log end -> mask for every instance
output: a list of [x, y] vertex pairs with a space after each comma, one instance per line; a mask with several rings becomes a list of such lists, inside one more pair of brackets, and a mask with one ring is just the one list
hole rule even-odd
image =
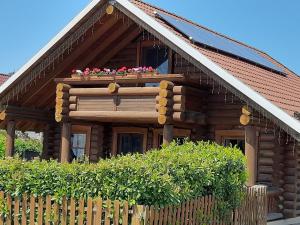
[[162, 89], [173, 90], [174, 86], [174, 83], [170, 82], [171, 81], [162, 80], [160, 83], [159, 87]]
[[120, 87], [120, 85], [116, 83], [110, 83], [108, 86], [108, 91], [111, 93], [116, 93]]
[[161, 125], [167, 124], [171, 122], [171, 118], [165, 115], [159, 115], [158, 118], [158, 123]]
[[242, 114], [240, 117], [240, 123], [245, 126], [249, 124], [250, 122], [250, 116], [245, 114]]

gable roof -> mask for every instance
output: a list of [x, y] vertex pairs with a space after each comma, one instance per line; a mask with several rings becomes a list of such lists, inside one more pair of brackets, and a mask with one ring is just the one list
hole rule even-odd
[[0, 72], [0, 86], [7, 80], [9, 79], [9, 76], [5, 74], [1, 74]]
[[[197, 24], [164, 10], [138, 0], [132, 0], [131, 2], [133, 3], [150, 16], [184, 40], [189, 43], [200, 52], [214, 62], [219, 65], [224, 69], [262, 95], [270, 101], [288, 113], [293, 116], [295, 111], [300, 111], [300, 89], [298, 88], [300, 85], [300, 77], [265, 53], [243, 43], [237, 41]], [[184, 21], [195, 26], [198, 26], [214, 34], [232, 41], [256, 51], [265, 58], [284, 70], [285, 75], [281, 75], [240, 59], [213, 50], [202, 46], [193, 44], [179, 32], [162, 20], [157, 18], [154, 12], [159, 12], [170, 16], [176, 19]]]
[[[221, 82], [231, 91], [235, 93], [248, 104], [252, 106], [256, 109], [263, 112], [266, 117], [270, 118], [298, 140], [300, 140], [300, 122], [292, 117], [293, 111], [300, 111], [299, 92], [296, 87], [300, 85], [300, 78], [263, 52], [258, 52], [263, 56], [267, 58], [285, 70], [287, 76], [283, 76], [230, 56], [213, 51], [192, 43], [185, 37], [163, 21], [155, 17], [154, 12], [160, 10], [161, 12], [168, 13], [163, 10], [137, 0], [127, 1], [129, 0], [115, 0], [110, 2], [137, 23], [156, 36], [170, 47], [182, 55], [200, 69], [209, 74], [215, 79]], [[39, 60], [59, 42], [63, 40], [67, 34], [83, 20], [89, 13], [97, 8], [105, 0], [94, 0], [36, 55], [16, 73], [3, 85], [0, 88], [0, 96], [33, 66], [37, 64]], [[177, 17], [179, 20], [184, 18]]]

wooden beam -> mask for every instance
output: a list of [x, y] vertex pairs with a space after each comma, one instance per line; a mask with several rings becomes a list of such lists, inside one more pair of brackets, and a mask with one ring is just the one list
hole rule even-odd
[[92, 121], [111, 122], [122, 122], [153, 123], [157, 123], [158, 113], [159, 112], [153, 111], [146, 112], [142, 111], [70, 111], [69, 113], [69, 117], [75, 119], [79, 119]]
[[248, 180], [247, 184], [248, 186], [252, 186], [256, 184], [257, 176], [257, 131], [255, 127], [251, 126], [246, 126], [245, 129], [245, 151], [247, 166], [248, 176]]
[[71, 140], [71, 123], [67, 122], [64, 122], [62, 125], [61, 143], [61, 147], [60, 160], [61, 163], [65, 163], [69, 162], [70, 158]]
[[[93, 48], [86, 57], [82, 58], [81, 62], [78, 64], [78, 68], [85, 68], [89, 64], [101, 53], [108, 47], [112, 44], [116, 45], [115, 44], [116, 40], [122, 35], [125, 33], [127, 33], [130, 28], [126, 25], [121, 22], [117, 23], [118, 27], [111, 29], [110, 30], [109, 35], [105, 37], [105, 40], [101, 41], [98, 45]], [[99, 65], [97, 64], [92, 64], [95, 65]], [[134, 26], [136, 27], [135, 23]]]
[[[158, 94], [159, 92], [159, 88], [157, 87], [121, 87], [116, 94], [120, 96], [154, 96]], [[110, 96], [114, 94], [113, 92], [113, 94], [109, 92], [108, 88], [71, 88], [69, 93], [71, 97], [72, 96]]]
[[14, 153], [14, 149], [15, 135], [15, 130], [16, 122], [12, 120], [9, 120], [7, 124], [7, 128], [6, 145], [6, 149], [5, 156], [8, 157], [13, 157]]
[[126, 47], [126, 45], [136, 38], [139, 34], [140, 32], [138, 28], [136, 28], [136, 24], [132, 29], [131, 27], [125, 37], [120, 38], [120, 40], [115, 43], [114, 46], [110, 46], [110, 49], [107, 49], [107, 53], [101, 56], [99, 61], [97, 61], [96, 60], [95, 65], [98, 65], [103, 66], [121, 50]]
[[165, 124], [163, 128], [163, 145], [168, 145], [172, 142], [173, 138], [173, 134], [174, 126], [170, 124]]

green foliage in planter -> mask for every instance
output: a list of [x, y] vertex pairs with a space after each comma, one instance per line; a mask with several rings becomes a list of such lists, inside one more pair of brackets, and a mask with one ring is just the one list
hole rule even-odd
[[[23, 152], [29, 151], [34, 152], [41, 153], [42, 149], [42, 145], [41, 141], [33, 139], [17, 137], [15, 140], [15, 153], [20, 156], [21, 156], [25, 153]], [[5, 131], [0, 131], [0, 158], [3, 158], [5, 154], [5, 145], [6, 135]]]
[[24, 192], [40, 195], [53, 195], [58, 199], [64, 196], [79, 198], [89, 196], [94, 197], [99, 196], [112, 199], [127, 200], [132, 204], [161, 205], [177, 204], [188, 199], [209, 194], [215, 195], [229, 209], [236, 206], [241, 198], [246, 177], [244, 155], [237, 149], [204, 142], [195, 143], [189, 142], [179, 146], [175, 142], [161, 150], [154, 150], [142, 155], [138, 154], [132, 155], [120, 156], [111, 159], [103, 160], [96, 164], [81, 164], [75, 162], [71, 164], [60, 164], [54, 161], [41, 161], [25, 162], [17, 159], [5, 160], [0, 160], [0, 189], [18, 196]]

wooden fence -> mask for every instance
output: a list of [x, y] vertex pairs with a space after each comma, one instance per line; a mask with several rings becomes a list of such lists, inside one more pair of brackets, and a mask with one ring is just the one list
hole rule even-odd
[[10, 195], [0, 192], [0, 225], [27, 225], [43, 224], [48, 225], [52, 224], [59, 225], [76, 225], [116, 225], [120, 224], [125, 225], [223, 225], [227, 224], [238, 225], [266, 225], [267, 204], [266, 191], [266, 187], [262, 186], [254, 186], [246, 190], [246, 197], [243, 205], [239, 208], [233, 211], [227, 219], [223, 220], [218, 219], [217, 206], [218, 200], [211, 196], [202, 197], [185, 202], [177, 206], [170, 206], [158, 209], [152, 206], [145, 206], [137, 205], [129, 208], [128, 202], [124, 202], [107, 200], [103, 201], [101, 198], [93, 199], [92, 198], [75, 200], [71, 198], [69, 201], [65, 197], [60, 204], [54, 201], [49, 196], [45, 197], [39, 197], [29, 196], [25, 194], [20, 198], [17, 197], [13, 198]]

